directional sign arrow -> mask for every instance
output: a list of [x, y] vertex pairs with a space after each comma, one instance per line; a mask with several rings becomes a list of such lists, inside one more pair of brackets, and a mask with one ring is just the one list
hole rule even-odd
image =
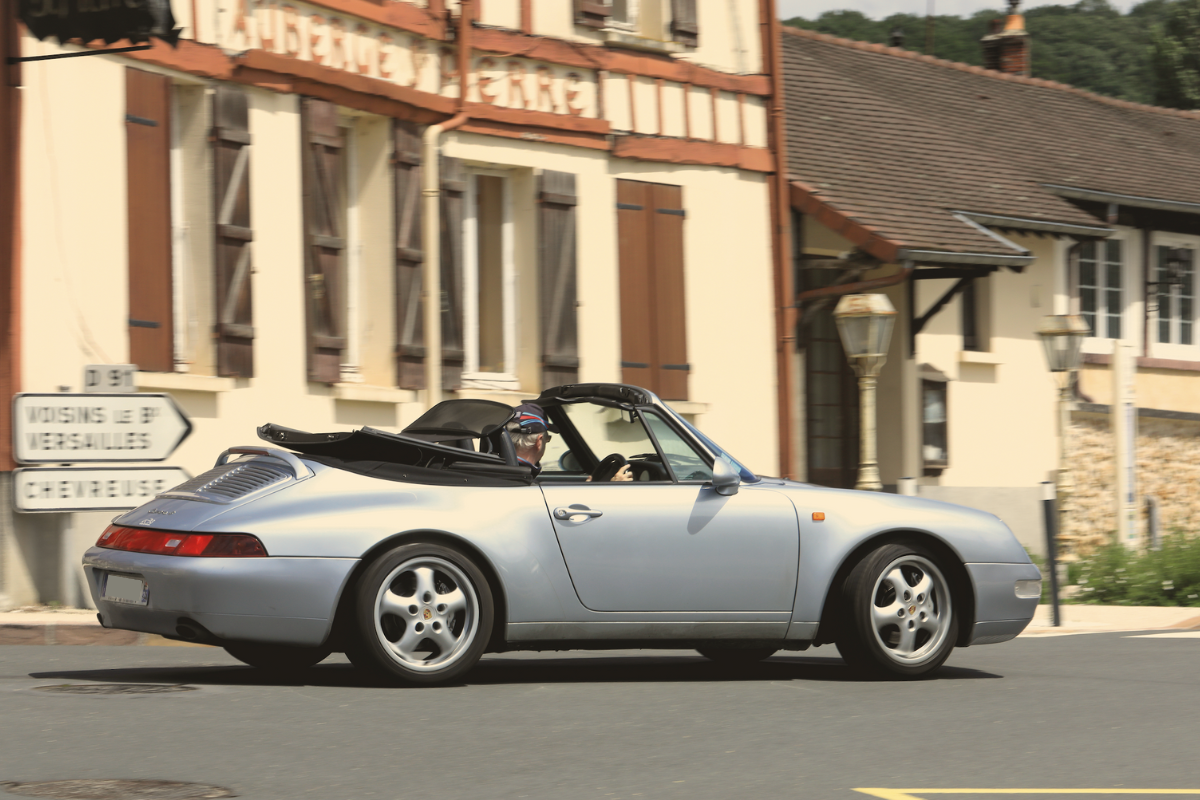
[[43, 467], [18, 469], [14, 471], [13, 489], [15, 509], [22, 512], [77, 511], [133, 509], [150, 501], [156, 496], [188, 480], [190, 476], [182, 468], [166, 466], [97, 466], [93, 467]]
[[14, 457], [19, 462], [36, 463], [161, 461], [167, 458], [191, 432], [192, 425], [169, 394], [106, 394], [30, 393], [15, 395], [13, 402]]

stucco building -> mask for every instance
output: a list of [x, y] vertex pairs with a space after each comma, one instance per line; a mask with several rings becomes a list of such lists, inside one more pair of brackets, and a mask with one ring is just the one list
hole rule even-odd
[[1116, 528], [1110, 358], [1115, 341], [1136, 348], [1137, 494], [1159, 500], [1163, 529], [1198, 530], [1200, 507], [1195, 492], [1200, 452], [1200, 334], [1197, 330], [1196, 269], [1200, 240], [1200, 114], [1122, 102], [1027, 76], [1029, 38], [1015, 13], [982, 42], [996, 71], [940, 60], [907, 51], [786, 28], [783, 40], [789, 180], [794, 217], [795, 277], [801, 314], [797, 389], [808, 435], [797, 435], [800, 471], [814, 481], [852, 487], [858, 458], [857, 392], [830, 314], [837, 293], [884, 290], [899, 313], [888, 359], [881, 375], [878, 418], [880, 467], [884, 486], [915, 477], [920, 495], [975, 506], [1001, 515], [1031, 549], [1042, 549], [1039, 482], [1054, 480], [1058, 466], [1057, 391], [1036, 333], [1043, 315], [1081, 313], [1091, 327], [1070, 419], [1068, 466], [1077, 488], [1067, 503], [1066, 541], [1085, 548], [1109, 539]]
[[[80, 391], [84, 365], [134, 363], [138, 390], [170, 393], [191, 419], [195, 431], [167, 462], [199, 474], [227, 446], [255, 442], [255, 427], [267, 421], [312, 430], [402, 427], [441, 397], [488, 397], [515, 404], [554, 384], [578, 381], [625, 381], [654, 389], [757, 470], [779, 473], [781, 424], [777, 399], [779, 231], [771, 224], [776, 165], [771, 128], [774, 3], [710, 0], [400, 0], [181, 0], [172, 6], [183, 35], [178, 47], [23, 64], [19, 70], [19, 141], [4, 152], [19, 159], [15, 249], [6, 247], [4, 312], [13, 319], [3, 355], [10, 392]], [[5, 603], [87, 602], [76, 573], [79, 557], [112, 514], [13, 514], [7, 484], [1, 487], [0, 591]], [[21, 35], [20, 56], [39, 56], [79, 49]], [[13, 469], [5, 429], [0, 457]]]

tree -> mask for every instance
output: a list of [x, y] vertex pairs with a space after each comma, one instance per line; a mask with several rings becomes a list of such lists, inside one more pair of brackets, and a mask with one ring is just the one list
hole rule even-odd
[[1154, 29], [1151, 60], [1155, 84], [1155, 101], [1162, 105], [1183, 109], [1200, 109], [1200, 0], [1177, 0], [1167, 9], [1163, 21]]

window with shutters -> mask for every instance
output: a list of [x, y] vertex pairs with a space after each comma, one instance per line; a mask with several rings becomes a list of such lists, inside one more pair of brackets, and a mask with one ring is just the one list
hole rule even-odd
[[517, 388], [516, 363], [516, 329], [511, 181], [504, 171], [473, 169], [466, 174], [465, 212], [463, 219], [463, 248], [464, 266], [462, 278], [464, 337], [464, 369], [462, 377], [464, 386]]
[[665, 400], [687, 400], [689, 370], [687, 352], [683, 232], [685, 217], [681, 187], [626, 180], [617, 180], [617, 206], [620, 285], [622, 381], [649, 389]]
[[612, 42], [655, 48], [654, 42], [663, 45], [670, 43], [684, 47], [695, 47], [698, 43], [698, 31], [697, 0], [575, 0], [575, 19], [577, 24], [584, 27], [604, 30], [612, 34], [607, 39]]

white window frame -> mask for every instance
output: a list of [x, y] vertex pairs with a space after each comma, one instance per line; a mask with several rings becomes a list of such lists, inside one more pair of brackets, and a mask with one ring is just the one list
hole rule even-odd
[[[464, 388], [500, 389], [519, 390], [517, 370], [516, 274], [514, 252], [514, 227], [511, 171], [503, 169], [468, 167], [463, 224], [463, 286], [464, 346], [465, 354], [462, 378]], [[497, 373], [479, 372], [478, 272], [479, 268], [477, 246], [478, 222], [476, 213], [477, 203], [477, 180], [481, 175], [503, 179], [502, 203], [503, 213], [501, 233], [502, 297], [504, 370]]]
[[[1152, 357], [1178, 360], [1195, 361], [1200, 360], [1200, 236], [1160, 232], [1152, 232], [1149, 251], [1151, 261], [1148, 272], [1150, 282], [1158, 281], [1158, 266], [1157, 255], [1159, 246], [1190, 249], [1192, 253], [1192, 344], [1179, 344], [1179, 325], [1172, 323], [1171, 343], [1159, 342], [1158, 326], [1160, 321], [1157, 286], [1149, 299], [1153, 313], [1149, 316], [1150, 352]], [[1176, 290], [1172, 289], [1172, 295], [1176, 296]]]
[[[638, 31], [639, 15], [641, 0], [626, 0], [626, 15], [627, 19], [624, 21], [617, 21], [614, 17], [610, 16], [606, 27], [610, 29], [636, 34]], [[614, 0], [608, 0], [610, 8], [614, 5]]]
[[[1121, 272], [1121, 306], [1120, 318], [1121, 336], [1117, 339], [1101, 336], [1086, 336], [1080, 349], [1085, 353], [1112, 355], [1114, 341], [1130, 342], [1140, 346], [1142, 338], [1141, 313], [1144, 291], [1142, 272], [1143, 248], [1140, 232], [1130, 229], [1118, 229], [1116, 233], [1106, 239], [1097, 240], [1098, 255], [1097, 268], [1101, 269], [1104, 263], [1103, 250], [1108, 240], [1119, 240], [1121, 244], [1122, 267]], [[1078, 261], [1068, 266], [1072, 270], [1070, 306], [1069, 313], [1082, 314], [1081, 284]]]

